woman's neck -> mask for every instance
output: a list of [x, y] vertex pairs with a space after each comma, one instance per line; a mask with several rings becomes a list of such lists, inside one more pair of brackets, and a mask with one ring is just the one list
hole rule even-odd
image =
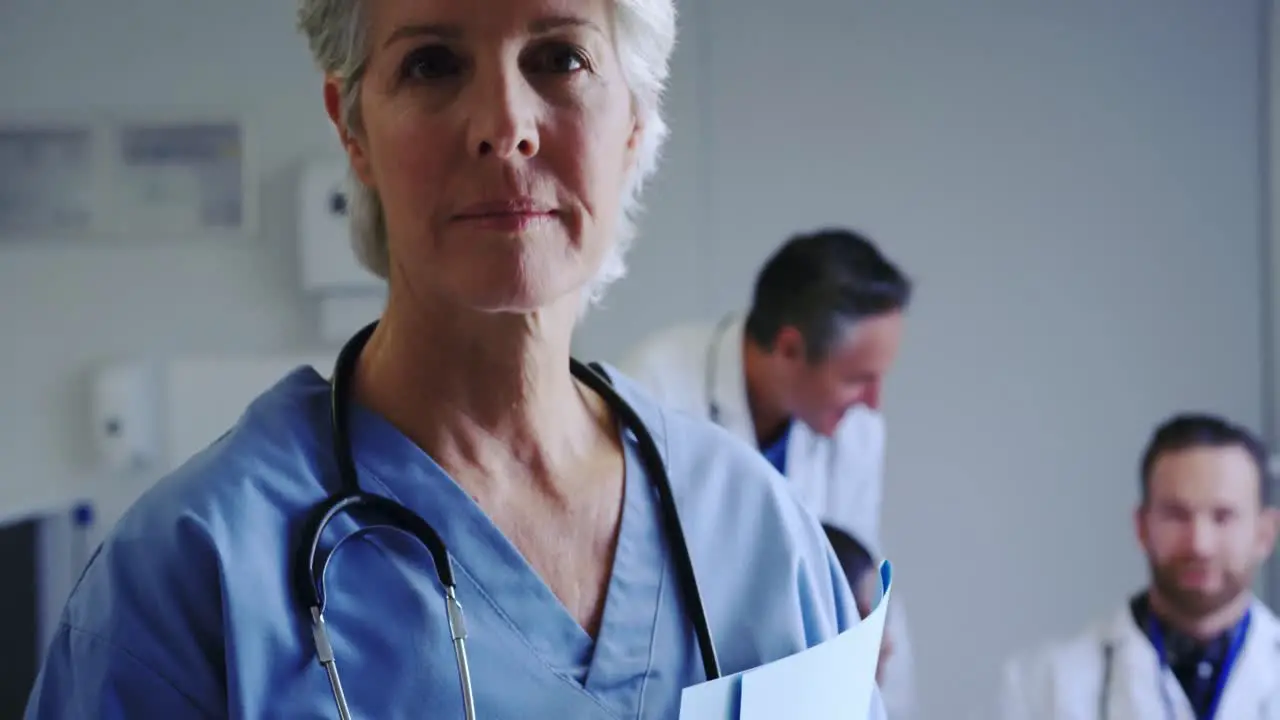
[[585, 457], [598, 440], [595, 432], [609, 416], [598, 397], [581, 391], [569, 372], [570, 340], [577, 307], [575, 300], [529, 314], [476, 312], [453, 307], [438, 307], [427, 311], [398, 302], [394, 295], [362, 354], [356, 372], [355, 390], [360, 401], [395, 425], [473, 494], [500, 491], [509, 483], [547, 482], [552, 484]]

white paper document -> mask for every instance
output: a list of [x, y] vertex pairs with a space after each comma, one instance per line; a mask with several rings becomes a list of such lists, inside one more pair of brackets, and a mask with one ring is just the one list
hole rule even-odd
[[854, 627], [823, 643], [796, 654], [744, 672], [686, 688], [682, 695], [680, 720], [775, 720], [788, 717], [809, 720], [865, 720], [870, 706], [891, 588], [892, 570], [890, 563], [883, 561], [879, 569], [880, 579], [879, 596], [871, 613]]

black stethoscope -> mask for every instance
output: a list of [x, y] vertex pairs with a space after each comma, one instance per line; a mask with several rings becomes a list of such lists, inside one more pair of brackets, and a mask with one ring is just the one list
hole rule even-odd
[[[320, 538], [331, 521], [345, 512], [360, 510], [375, 520], [363, 529], [385, 527], [399, 530], [416, 538], [431, 554], [439, 581], [444, 589], [447, 619], [455, 651], [466, 719], [475, 719], [474, 701], [465, 642], [466, 632], [462, 609], [458, 600], [450, 556], [441, 538], [424, 519], [396, 501], [361, 490], [353, 458], [349, 430], [350, 385], [360, 353], [376, 327], [375, 321], [356, 333], [339, 352], [331, 384], [330, 405], [333, 450], [340, 480], [340, 490], [313, 507], [304, 525], [294, 567], [296, 590], [303, 611], [310, 616], [317, 657], [327, 674], [340, 719], [351, 720], [350, 711], [343, 692], [330, 639], [324, 620], [325, 599], [324, 574], [337, 546], [327, 554], [320, 554]], [[658, 500], [668, 539], [671, 544], [683, 599], [687, 603], [707, 681], [720, 677], [720, 667], [664, 462], [653, 438], [636, 412], [614, 389], [603, 368], [570, 359], [573, 377], [602, 397], [636, 439], [641, 459]]]
[[[1251, 613], [1247, 613], [1235, 627], [1215, 685], [1213, 698], [1208, 718], [1215, 717], [1230, 675], [1241, 652], [1250, 622]], [[1168, 667], [1162, 631], [1149, 618], [1145, 630], [1153, 645], [1157, 655], [1156, 680], [1160, 689], [1165, 716], [1171, 720], [1176, 717], [1173, 701], [1169, 694], [1164, 673]], [[1102, 684], [1098, 700], [1098, 717], [1102, 720], [1109, 720], [1115, 648], [1114, 641], [1109, 641], [1103, 645], [1103, 663]], [[1265, 717], [1266, 707], [1265, 701], [1261, 707], [1259, 717]]]

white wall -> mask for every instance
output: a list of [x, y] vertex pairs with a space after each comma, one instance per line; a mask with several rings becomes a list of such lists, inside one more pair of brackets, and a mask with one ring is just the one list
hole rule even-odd
[[[113, 479], [107, 488], [92, 468], [88, 438], [86, 373], [104, 359], [162, 354], [294, 352], [314, 348], [320, 338], [316, 306], [299, 291], [292, 193], [298, 164], [310, 155], [332, 153], [338, 148], [321, 103], [319, 80], [302, 39], [293, 29], [295, 3], [232, 0], [186, 8], [158, 0], [17, 0], [0, 9], [0, 114], [21, 117], [51, 113], [125, 112], [133, 117], [150, 109], [166, 114], [207, 109], [240, 111], [254, 125], [264, 183], [260, 237], [220, 243], [177, 238], [130, 238], [122, 242], [68, 240], [0, 244], [0, 337], [19, 339], [0, 352], [0, 457], [6, 458], [7, 477], [0, 484], [0, 517], [58, 504], [73, 494], [100, 498], [106, 521], [142, 486], [144, 478]], [[646, 232], [671, 241], [646, 243], [632, 263], [637, 270], [660, 273], [677, 288], [655, 302], [642, 284], [630, 283], [608, 299], [611, 306], [644, 305], [649, 312], [639, 328], [651, 328], [684, 309], [703, 305], [699, 269], [705, 248], [682, 235], [698, 212], [694, 90], [695, 72], [678, 73], [668, 102], [674, 134], [662, 180], [651, 195], [656, 211], [646, 218]], [[675, 62], [690, 64], [683, 47]]]
[[5, 458], [5, 476], [0, 484], [0, 517], [71, 493], [101, 496], [109, 518], [117, 503], [110, 481], [129, 498], [136, 489], [95, 476], [89, 458], [86, 373], [100, 360], [149, 354], [267, 352], [309, 345], [316, 334], [314, 311], [300, 299], [295, 259], [290, 166], [314, 150], [332, 150], [332, 135], [322, 110], [318, 81], [303, 43], [293, 35], [291, 2], [172, 3], [165, 0], [18, 0], [0, 8], [0, 110], [6, 113], [122, 111], [130, 114], [221, 107], [244, 113], [259, 133], [264, 189], [260, 237], [220, 243], [168, 237], [89, 242], [72, 238], [57, 242], [0, 244], [0, 381], [0, 456]]
[[[1266, 126], [1263, 155], [1268, 165], [1264, 180], [1266, 203], [1264, 209], [1265, 231], [1269, 236], [1267, 246], [1267, 274], [1264, 284], [1269, 303], [1264, 307], [1266, 333], [1266, 366], [1269, 371], [1266, 377], [1265, 392], [1268, 399], [1265, 416], [1275, 459], [1280, 456], [1275, 450], [1280, 448], [1280, 215], [1275, 210], [1280, 204], [1280, 15], [1273, 1], [1266, 4], [1266, 36], [1265, 108]], [[1280, 552], [1272, 558], [1267, 580], [1268, 599], [1273, 605], [1280, 602]], [[1272, 476], [1273, 498], [1280, 498], [1280, 473]]]
[[[996, 660], [1013, 647], [1075, 627], [1138, 585], [1143, 571], [1127, 526], [1137, 452], [1156, 418], [1178, 407], [1218, 409], [1255, 426], [1262, 420], [1259, 0], [1035, 3], [733, 0], [687, 4], [670, 105], [674, 134], [628, 278], [584, 327], [578, 349], [593, 357], [616, 357], [639, 334], [686, 315], [714, 315], [743, 303], [758, 262], [789, 232], [828, 222], [850, 223], [873, 233], [920, 281], [908, 345], [887, 397], [892, 432], [885, 528], [911, 607], [929, 717], [948, 717], [989, 690]], [[88, 467], [83, 373], [99, 358], [153, 353], [295, 352], [315, 344], [315, 315], [296, 289], [289, 168], [307, 153], [333, 149], [304, 43], [291, 33], [293, 3], [234, 0], [193, 5], [151, 0], [11, 0], [0, 9], [0, 110], [240, 107], [259, 125], [265, 181], [261, 238], [223, 244], [140, 237], [118, 246], [76, 241], [0, 246], [0, 413], [0, 515], [89, 490], [117, 506], [137, 487], [96, 488]]]
[[[740, 306], [760, 261], [788, 232], [828, 222], [850, 223], [871, 232], [919, 281], [919, 293], [902, 362], [886, 393], [891, 436], [884, 528], [911, 609], [928, 718], [948, 718], [991, 691], [997, 661], [1016, 647], [1075, 629], [1140, 587], [1145, 573], [1129, 527], [1138, 453], [1157, 419], [1178, 408], [1219, 410], [1258, 429], [1263, 415], [1260, 135], [1260, 2], [1076, 0], [1070, 3], [891, 2], [737, 0], [711, 4], [699, 76], [707, 118], [700, 133], [707, 214], [682, 234], [683, 241], [709, 244], [706, 313]], [[617, 306], [590, 326], [592, 346], [619, 353], [636, 325], [652, 322], [652, 308]], [[645, 287], [661, 281], [661, 272], [638, 267], [630, 282]]]

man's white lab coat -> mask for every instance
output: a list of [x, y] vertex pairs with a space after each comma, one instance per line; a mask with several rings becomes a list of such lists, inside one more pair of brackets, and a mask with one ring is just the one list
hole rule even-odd
[[[1161, 663], [1151, 642], [1135, 621], [1127, 602], [1119, 611], [1072, 639], [1050, 644], [1010, 660], [1003, 669], [996, 720], [1074, 720], [1078, 718], [1114, 720], [1194, 720], [1194, 711], [1174, 674]], [[1215, 717], [1224, 720], [1280, 720], [1280, 622], [1261, 602], [1255, 601], [1245, 641], [1227, 682]]]
[[[718, 323], [687, 324], [669, 328], [639, 344], [618, 367], [648, 389], [666, 406], [715, 421], [754, 447], [757, 438], [747, 399], [743, 365], [744, 322], [738, 318], [727, 318]], [[822, 522], [837, 527], [861, 541], [875, 557], [881, 555], [880, 527], [885, 431], [882, 414], [860, 406], [847, 414], [832, 438], [821, 437], [800, 421], [792, 425], [786, 452], [786, 475], [802, 504]], [[896, 596], [886, 620], [895, 648], [886, 665], [881, 689], [890, 720], [908, 720], [914, 712], [914, 673], [905, 615], [900, 597]]]

